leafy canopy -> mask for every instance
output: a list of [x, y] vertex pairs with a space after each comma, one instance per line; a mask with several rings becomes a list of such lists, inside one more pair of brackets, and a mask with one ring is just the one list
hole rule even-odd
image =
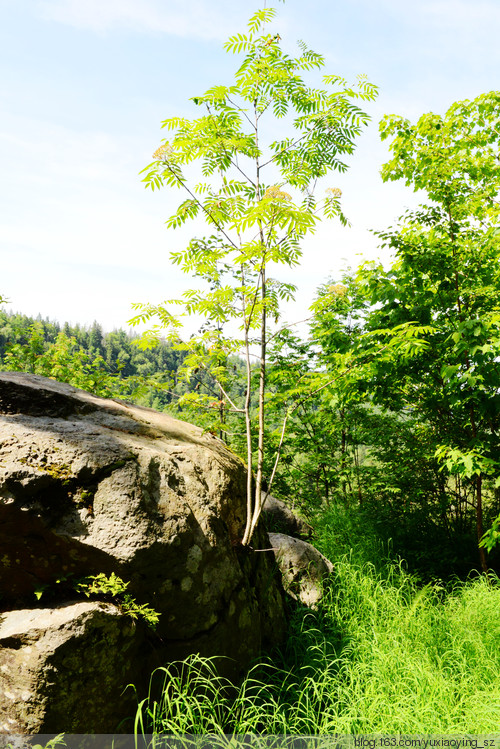
[[[369, 319], [373, 334], [386, 335], [404, 325], [427, 326], [425, 345], [410, 362], [403, 362], [397, 351], [387, 367], [380, 369], [374, 379], [375, 396], [381, 402], [412, 409], [433, 429], [436, 459], [441, 462], [441, 470], [460, 479], [454, 496], [449, 495], [450, 505], [466, 512], [471, 504], [475, 509], [478, 538], [482, 538], [484, 489], [489, 485], [489, 497], [500, 481], [500, 455], [497, 436], [500, 423], [499, 359], [500, 355], [500, 205], [498, 198], [500, 187], [500, 92], [492, 91], [469, 101], [456, 102], [442, 117], [431, 113], [421, 117], [415, 125], [400, 117], [385, 117], [380, 126], [382, 138], [392, 137], [392, 158], [381, 170], [385, 180], [403, 179], [416, 190], [425, 190], [430, 201], [404, 216], [400, 226], [378, 235], [396, 252], [396, 260], [389, 272], [379, 268], [366, 268], [358, 275], [371, 302], [377, 305]], [[486, 569], [485, 556], [481, 554], [482, 567]]]

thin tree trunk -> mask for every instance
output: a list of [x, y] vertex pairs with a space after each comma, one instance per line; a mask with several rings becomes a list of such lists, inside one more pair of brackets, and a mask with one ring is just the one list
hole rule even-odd
[[[482, 475], [478, 475], [476, 479], [476, 519], [478, 543], [480, 542], [484, 532], [483, 525], [482, 491]], [[486, 553], [484, 547], [479, 546], [479, 551], [481, 566], [484, 573], [488, 573], [488, 567], [486, 559]]]
[[[242, 541], [244, 546], [249, 544], [261, 513], [262, 502], [261, 495], [264, 447], [264, 407], [266, 363], [266, 251], [263, 227], [259, 224], [259, 230], [262, 253], [263, 253], [260, 274], [262, 308], [261, 313], [261, 338], [259, 390], [258, 405], [258, 432], [257, 467], [254, 498], [252, 504], [251, 497], [252, 469], [252, 462], [249, 461], [247, 469], [247, 518], [245, 531]], [[248, 340], [248, 329], [246, 326], [247, 362], [247, 402], [245, 410], [247, 423], [247, 452], [251, 457], [250, 406], [249, 396], [250, 392], [250, 379]], [[256, 193], [260, 198], [260, 166], [258, 156], [256, 162]], [[254, 104], [255, 130], [255, 142], [258, 150], [258, 128], [257, 100]]]
[[247, 497], [247, 509], [245, 530], [242, 541], [242, 545], [247, 545], [250, 539], [251, 523], [253, 513], [252, 470], [253, 455], [252, 446], [252, 436], [250, 412], [251, 394], [251, 369], [248, 332], [248, 326], [246, 316], [245, 300], [243, 298], [243, 307], [245, 323], [245, 346], [246, 368], [246, 389], [244, 409], [247, 447], [247, 485], [246, 489]]
[[256, 496], [254, 513], [260, 513], [260, 493], [262, 484], [264, 453], [265, 400], [266, 367], [266, 310], [265, 306], [266, 302], [266, 288], [265, 265], [262, 270], [261, 300], [262, 300], [261, 326], [259, 390], [258, 413], [258, 443], [257, 464], [256, 487]]
[[342, 491], [346, 500], [347, 496], [346, 465], [346, 451], [347, 437], [345, 427], [343, 422], [344, 418], [344, 414], [342, 410], [340, 414], [342, 426], [341, 435], [341, 461], [340, 466], [342, 479], [341, 480]]
[[225, 423], [225, 415], [224, 402], [223, 391], [221, 386], [219, 386], [219, 416], [221, 427], [220, 426], [219, 437], [228, 443], [228, 436], [223, 427]]
[[[484, 532], [483, 527], [482, 488], [482, 476], [480, 473], [476, 478], [476, 523], [478, 542], [479, 543]], [[454, 274], [457, 308], [459, 320], [463, 322], [462, 303], [460, 295], [459, 278], [457, 269], [455, 266]], [[455, 244], [455, 234], [453, 228], [453, 224], [450, 205], [448, 200], [447, 206], [450, 229], [450, 235], [452, 242], [454, 260], [456, 259]], [[479, 554], [481, 566], [484, 573], [487, 573], [488, 569], [485, 549], [479, 546]], [[477, 434], [474, 405], [470, 405], [470, 414], [472, 431], [472, 435], [475, 441]], [[468, 351], [465, 351], [465, 364], [468, 371], [471, 369]], [[469, 389], [472, 395], [472, 390], [469, 386]]]
[[[261, 322], [260, 359], [259, 387], [258, 406], [258, 433], [257, 466], [255, 488], [255, 496], [253, 506], [253, 510], [248, 538], [244, 543], [249, 543], [255, 529], [262, 510], [262, 498], [261, 494], [263, 475], [264, 449], [265, 405], [266, 363], [266, 349], [267, 345], [266, 332], [266, 278], [265, 255], [261, 271], [261, 299], [262, 303]], [[263, 245], [263, 250], [265, 253], [265, 248]]]
[[[478, 542], [480, 542], [484, 532], [483, 525], [482, 489], [482, 476], [480, 473], [476, 478], [476, 523]], [[484, 573], [487, 573], [488, 569], [486, 558], [486, 553], [484, 547], [479, 546], [479, 554], [481, 566]], [[477, 438], [477, 432], [474, 406], [471, 404], [470, 411], [470, 415], [473, 439]]]

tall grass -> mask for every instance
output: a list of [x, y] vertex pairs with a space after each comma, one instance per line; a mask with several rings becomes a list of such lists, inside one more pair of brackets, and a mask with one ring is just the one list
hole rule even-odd
[[322, 526], [318, 544], [334, 561], [335, 569], [318, 612], [299, 608], [294, 613], [286, 646], [271, 659], [256, 664], [239, 687], [234, 687], [216, 674], [216, 661], [193, 656], [185, 662], [155, 672], [153, 681], [161, 680], [161, 698], [154, 698], [155, 686], [138, 708], [135, 730], [146, 733], [195, 734], [206, 733], [323, 734], [340, 733], [493, 733], [500, 727], [500, 580], [493, 575], [447, 585], [436, 582], [423, 586], [398, 563], [388, 561], [374, 534], [366, 528], [363, 541], [358, 529], [341, 522], [346, 538], [340, 538], [335, 517]]

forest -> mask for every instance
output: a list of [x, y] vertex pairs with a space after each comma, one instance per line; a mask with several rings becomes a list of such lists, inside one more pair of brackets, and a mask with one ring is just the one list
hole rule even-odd
[[[354, 87], [338, 76], [323, 76], [323, 88], [310, 88], [300, 76], [323, 68], [324, 59], [304, 45], [296, 59], [283, 52], [279, 36], [265, 33], [274, 11], [266, 9], [253, 15], [246, 32], [229, 39], [227, 52], [245, 55], [231, 86], [216, 86], [192, 101], [204, 111], [198, 119], [171, 118], [163, 123], [170, 134], [142, 174], [148, 189], [178, 189], [185, 198], [166, 225], [171, 230], [202, 218], [210, 232], [171, 257], [200, 284], [166, 305], [137, 304], [132, 324], [150, 325], [147, 333], [70, 325], [10, 312], [7, 304], [0, 313], [0, 365], [3, 370], [31, 372], [66, 382], [99, 395], [133, 401], [198, 425], [225, 441], [247, 464], [248, 514], [244, 545], [250, 541], [262, 509], [261, 490], [282, 499], [314, 527], [314, 543], [335, 565], [318, 611], [293, 607], [286, 647], [263, 656], [234, 693], [217, 674], [216, 663], [194, 657], [185, 662], [180, 679], [165, 669], [169, 697], [157, 703], [153, 696], [140, 703], [134, 726], [145, 733], [327, 734], [332, 733], [494, 733], [500, 724], [500, 443], [500, 316], [499, 91], [453, 104], [444, 115], [424, 114], [414, 123], [392, 114], [380, 122], [380, 136], [390, 141], [391, 159], [381, 168], [384, 181], [400, 180], [424, 196], [423, 203], [377, 236], [381, 245], [392, 248], [392, 264], [366, 263], [320, 283], [305, 330], [283, 321], [281, 305], [294, 297], [295, 287], [278, 279], [280, 267], [297, 267], [302, 239], [324, 218], [345, 221], [340, 190], [321, 181], [331, 173], [341, 174], [369, 117], [363, 110], [376, 97], [376, 87], [362, 77]], [[292, 134], [271, 142], [264, 152], [261, 117], [265, 114], [292, 126]], [[183, 315], [201, 319], [198, 333], [183, 338]], [[191, 183], [190, 165], [199, 161], [203, 182]]]

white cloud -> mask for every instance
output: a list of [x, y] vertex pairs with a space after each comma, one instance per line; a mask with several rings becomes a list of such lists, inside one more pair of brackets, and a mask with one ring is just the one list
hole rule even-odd
[[500, 17], [500, 7], [497, 0], [476, 0], [472, 3], [468, 0], [432, 0], [432, 2], [424, 2], [423, 7], [425, 13], [434, 18], [436, 22], [449, 28], [460, 26], [466, 30], [479, 25], [486, 34], [492, 25], [497, 33]]
[[[488, 33], [491, 24], [497, 25], [500, 18], [500, 7], [497, 0], [476, 0], [472, 2], [468, 0], [416, 0], [412, 3], [402, 3], [398, 0], [381, 0], [379, 5], [394, 15], [402, 19], [410, 19], [420, 25], [433, 23], [437, 26], [443, 26], [449, 29], [459, 26], [467, 29], [480, 24], [484, 32]], [[361, 0], [362, 5], [369, 2], [367, 0]]]
[[212, 4], [198, 0], [40, 0], [39, 6], [44, 17], [62, 23], [96, 32], [106, 32], [117, 27], [127, 28], [150, 33], [165, 33], [182, 37], [195, 37], [207, 39], [218, 39], [225, 38], [237, 28], [242, 18], [242, 10], [246, 13], [245, 8], [228, 0], [218, 0], [216, 8]]
[[143, 143], [132, 137], [96, 131], [79, 131], [38, 120], [16, 116], [5, 116], [0, 134], [0, 160], [3, 165], [3, 178], [0, 187], [0, 201], [4, 207], [0, 231], [0, 250], [2, 270], [2, 291], [12, 302], [11, 308], [29, 313], [86, 322], [100, 318], [107, 328], [124, 324], [131, 315], [130, 301], [160, 300], [173, 294], [171, 287], [183, 282], [180, 271], [167, 268], [169, 251], [178, 248], [183, 236], [168, 237], [163, 222], [171, 209], [164, 195], [146, 193], [136, 172], [144, 165]]

